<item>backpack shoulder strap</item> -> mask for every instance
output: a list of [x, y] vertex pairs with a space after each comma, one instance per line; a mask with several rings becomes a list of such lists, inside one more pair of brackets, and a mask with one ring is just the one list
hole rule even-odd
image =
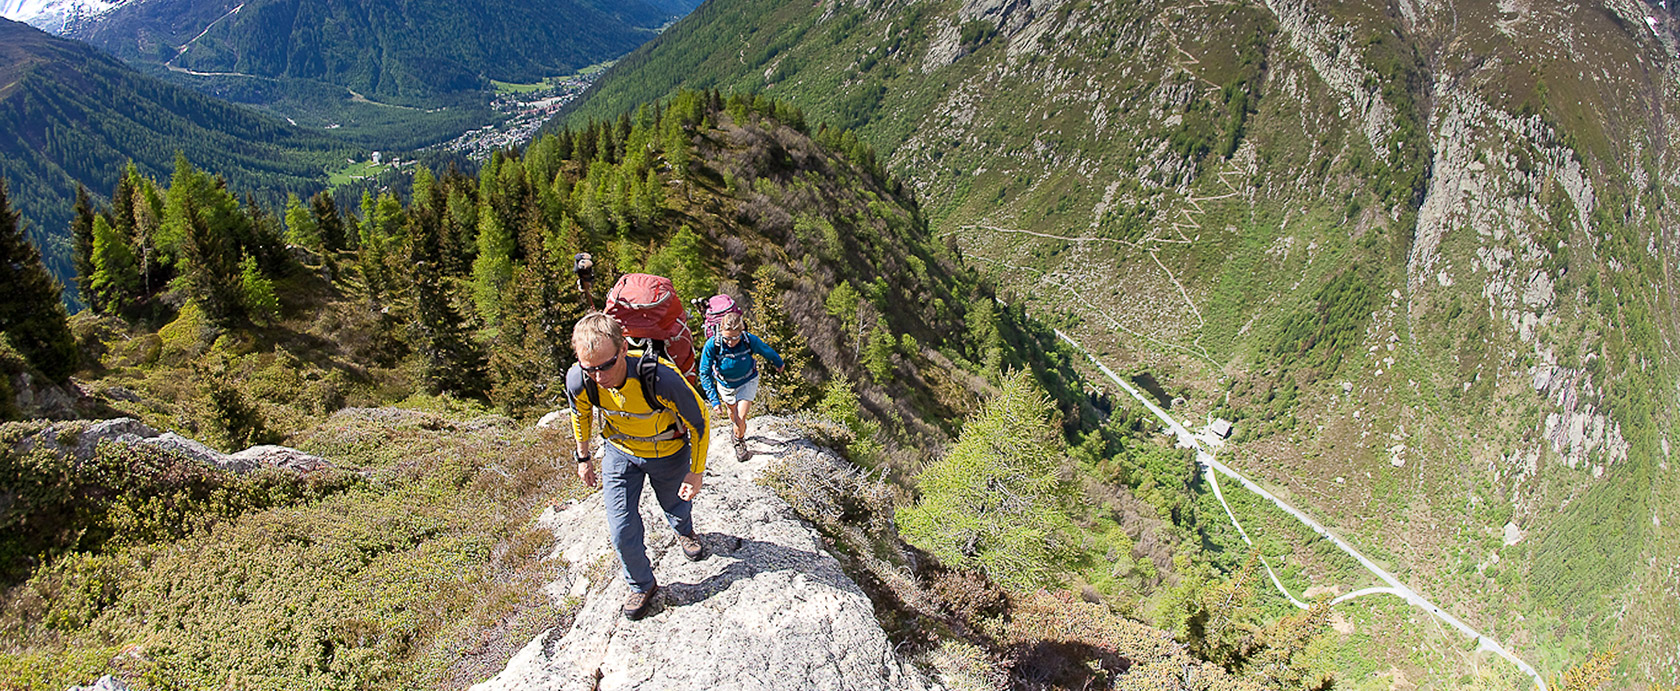
[[643, 396], [651, 411], [660, 411], [666, 409], [658, 400], [656, 391], [659, 362], [659, 355], [656, 348], [647, 348], [636, 362], [636, 375], [641, 385]]

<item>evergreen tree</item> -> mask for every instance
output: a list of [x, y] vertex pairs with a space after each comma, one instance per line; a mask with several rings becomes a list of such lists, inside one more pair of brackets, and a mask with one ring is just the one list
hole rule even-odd
[[444, 280], [436, 265], [419, 260], [412, 268], [415, 306], [415, 349], [421, 360], [421, 376], [431, 394], [447, 393], [464, 396], [481, 397], [486, 389], [486, 360], [477, 343], [470, 338], [462, 316], [454, 305]]
[[491, 400], [509, 416], [521, 417], [553, 408], [562, 394], [564, 368], [570, 365], [566, 339], [557, 337], [565, 331], [560, 327], [564, 317], [558, 314], [561, 304], [556, 286], [545, 267], [540, 264], [533, 266], [522, 265], [514, 269], [513, 278], [507, 287], [505, 317], [500, 322], [489, 360], [492, 379]]
[[256, 259], [250, 255], [245, 255], [240, 262], [241, 303], [246, 314], [256, 323], [262, 325], [272, 324], [278, 319], [280, 308], [273, 282], [263, 274]]
[[762, 374], [765, 380], [763, 405], [766, 411], [774, 413], [790, 413], [808, 409], [817, 395], [813, 384], [816, 374], [812, 369], [813, 355], [805, 338], [796, 328], [781, 299], [783, 272], [771, 264], [763, 264], [754, 273], [751, 301], [753, 317], [750, 329], [781, 355], [785, 363], [781, 372]]
[[317, 250], [323, 249], [319, 229], [311, 209], [306, 209], [297, 194], [289, 194], [284, 215], [286, 229], [285, 238], [288, 243]]
[[502, 292], [512, 279], [513, 273], [512, 255], [514, 242], [512, 235], [501, 223], [498, 215], [492, 212], [479, 214], [479, 230], [477, 238], [477, 255], [473, 264], [474, 301], [480, 315], [487, 324], [500, 325]]
[[1191, 651], [1199, 657], [1219, 664], [1233, 671], [1245, 660], [1249, 645], [1248, 639], [1257, 631], [1252, 622], [1256, 614], [1251, 604], [1254, 597], [1254, 585], [1259, 564], [1259, 551], [1252, 551], [1240, 569], [1228, 579], [1206, 590], [1186, 621], [1186, 642]]
[[96, 311], [114, 314], [124, 314], [132, 307], [140, 288], [141, 278], [138, 263], [134, 252], [126, 239], [101, 216], [94, 219], [92, 254], [93, 270], [86, 283], [87, 299]]
[[862, 355], [863, 364], [877, 383], [886, 384], [893, 371], [893, 355], [898, 341], [894, 337], [885, 316], [877, 316], [876, 324], [869, 337], [867, 346]]
[[18, 214], [11, 210], [6, 181], [0, 179], [0, 285], [7, 286], [8, 295], [0, 304], [0, 331], [26, 360], [51, 381], [64, 382], [77, 367], [79, 356], [74, 338], [68, 327], [66, 312], [60, 300], [62, 289], [45, 268], [38, 250], [28, 240]]
[[449, 178], [450, 182], [447, 200], [445, 237], [446, 245], [444, 253], [447, 273], [451, 275], [460, 275], [470, 272], [477, 252], [477, 232], [478, 214], [476, 202], [473, 198], [468, 178], [457, 174]]
[[634, 209], [638, 224], [645, 229], [651, 230], [655, 228], [663, 213], [666, 204], [663, 186], [655, 170], [649, 169], [642, 184], [638, 186]]
[[130, 238], [135, 248], [141, 279], [140, 296], [149, 297], [164, 287], [174, 276], [173, 267], [164, 261], [157, 244], [157, 238], [162, 232], [165, 204], [153, 181], [142, 176], [132, 162], [119, 180], [117, 189], [113, 196], [113, 228], [123, 237]]
[[1313, 655], [1312, 644], [1319, 640], [1329, 628], [1329, 599], [1321, 599], [1310, 606], [1307, 610], [1284, 616], [1261, 632], [1254, 643], [1258, 648], [1245, 663], [1244, 670], [1252, 676], [1265, 680], [1268, 687], [1280, 691], [1329, 688], [1334, 678], [1334, 665]]
[[710, 272], [701, 253], [701, 241], [699, 235], [685, 224], [671, 238], [664, 247], [649, 257], [644, 268], [645, 272], [670, 278], [678, 295], [685, 301], [714, 294], [718, 283]]
[[1023, 371], [1005, 377], [1000, 394], [964, 424], [960, 437], [948, 454], [925, 468], [915, 477], [921, 501], [896, 513], [904, 539], [952, 567], [983, 569], [993, 580], [1015, 587], [1049, 586], [1078, 551], [1078, 531], [1063, 509], [1070, 492], [1057, 477], [1064, 449], [1060, 434], [1047, 419], [1052, 406]]
[[350, 247], [348, 240], [353, 236], [347, 235], [343, 217], [330, 191], [321, 191], [311, 197], [310, 204], [312, 218], [322, 248], [328, 252], [336, 252]]
[[90, 284], [94, 269], [94, 211], [92, 207], [90, 195], [85, 186], [78, 184], [76, 188], [76, 199], [71, 226], [72, 250], [72, 260], [79, 299], [85, 305], [98, 312], [99, 308], [95, 302]]
[[666, 122], [662, 145], [666, 162], [670, 167], [674, 178], [686, 184], [690, 177], [690, 168], [693, 156], [691, 139], [686, 125], [681, 119], [669, 118]]
[[194, 364], [193, 375], [201, 396], [202, 418], [206, 424], [210, 441], [225, 452], [236, 452], [256, 445], [276, 443], [279, 437], [269, 430], [261, 412], [237, 386], [235, 374], [231, 373], [225, 356], [217, 353], [210, 358]]
[[213, 228], [199, 211], [196, 201], [188, 197], [181, 211], [186, 224], [183, 242], [183, 255], [188, 295], [213, 323], [224, 326], [232, 325], [244, 317], [238, 255], [231, 239], [225, 233]]
[[443, 253], [444, 215], [447, 210], [447, 197], [442, 189], [422, 166], [416, 173], [416, 183], [405, 226], [407, 241], [411, 249], [410, 256], [413, 261], [425, 261], [445, 272]]

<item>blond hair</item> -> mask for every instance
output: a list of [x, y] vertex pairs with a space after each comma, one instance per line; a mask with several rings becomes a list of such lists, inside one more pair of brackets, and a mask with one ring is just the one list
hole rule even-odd
[[736, 312], [730, 312], [722, 317], [720, 324], [720, 330], [727, 331], [745, 330], [744, 319], [740, 313]]
[[602, 312], [596, 311], [585, 315], [576, 323], [572, 337], [573, 353], [580, 354], [594, 350], [603, 345], [611, 345], [615, 352], [624, 342], [623, 330], [620, 324]]

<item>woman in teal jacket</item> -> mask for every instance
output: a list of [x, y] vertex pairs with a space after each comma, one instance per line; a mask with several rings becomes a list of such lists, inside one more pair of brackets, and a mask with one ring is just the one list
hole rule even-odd
[[746, 460], [745, 436], [747, 414], [758, 390], [759, 376], [754, 355], [762, 356], [770, 367], [778, 371], [785, 365], [783, 359], [761, 339], [745, 331], [743, 318], [738, 312], [725, 315], [717, 335], [707, 340], [703, 347], [699, 367], [700, 381], [708, 402], [715, 408], [727, 407], [733, 427], [733, 443], [737, 460]]

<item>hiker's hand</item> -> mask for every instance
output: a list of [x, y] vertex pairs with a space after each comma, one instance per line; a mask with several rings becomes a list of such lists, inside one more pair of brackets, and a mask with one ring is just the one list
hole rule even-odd
[[600, 488], [600, 481], [595, 471], [593, 463], [576, 463], [578, 476], [586, 486], [593, 488]]
[[713, 411], [714, 417], [720, 418], [726, 414], [725, 406], [720, 403], [713, 406]]
[[700, 492], [704, 481], [703, 474], [690, 472], [686, 475], [678, 493], [679, 498], [685, 501], [692, 501]]

